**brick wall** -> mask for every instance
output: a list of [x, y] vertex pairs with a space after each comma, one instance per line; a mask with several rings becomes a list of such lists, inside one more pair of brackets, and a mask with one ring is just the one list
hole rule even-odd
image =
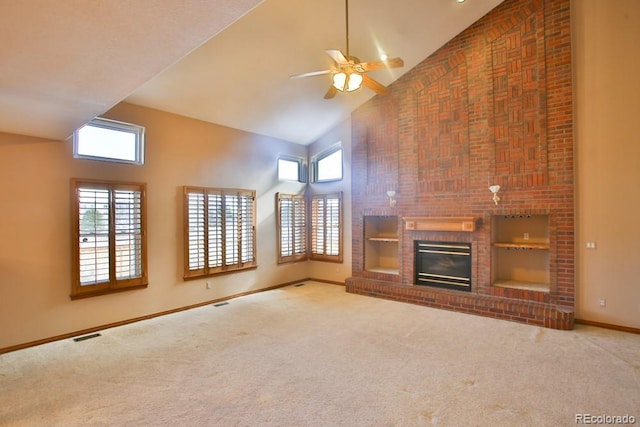
[[[570, 41], [570, 0], [507, 0], [391, 85], [389, 93], [374, 98], [352, 114], [353, 277], [346, 282], [349, 291], [564, 329], [572, 328], [574, 301], [574, 193], [571, 48]], [[491, 221], [492, 215], [543, 214], [549, 216], [550, 236], [550, 292], [539, 292], [491, 286]], [[363, 215], [388, 215], [404, 216], [472, 216], [478, 219], [474, 233], [405, 231], [400, 220], [400, 275], [388, 275], [363, 271]], [[472, 293], [413, 286], [413, 240], [471, 241], [473, 253]], [[501, 204], [495, 206], [488, 188], [491, 183], [500, 185]], [[396, 190], [397, 205], [389, 207], [386, 190]], [[500, 306], [499, 310], [486, 310], [487, 304]]]

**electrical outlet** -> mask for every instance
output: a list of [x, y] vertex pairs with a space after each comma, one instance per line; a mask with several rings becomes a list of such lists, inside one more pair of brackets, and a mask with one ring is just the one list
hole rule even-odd
[[205, 285], [206, 285], [206, 289], [211, 289], [211, 282], [209, 281], [207, 281]]
[[606, 299], [600, 299], [599, 302], [599, 306], [602, 307], [606, 307]]
[[596, 242], [586, 242], [586, 248], [591, 249], [596, 249], [597, 245], [596, 246]]
[[530, 237], [529, 233], [524, 233], [524, 240], [527, 241], [528, 241]]

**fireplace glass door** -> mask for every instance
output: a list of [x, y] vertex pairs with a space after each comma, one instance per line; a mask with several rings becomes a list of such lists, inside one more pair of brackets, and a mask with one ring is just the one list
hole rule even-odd
[[471, 243], [428, 241], [415, 241], [415, 284], [429, 286], [467, 291], [471, 291]]

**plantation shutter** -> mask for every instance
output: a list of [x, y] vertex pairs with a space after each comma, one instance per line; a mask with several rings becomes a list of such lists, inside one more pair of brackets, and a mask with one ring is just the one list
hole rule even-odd
[[333, 256], [339, 255], [340, 251], [340, 239], [341, 231], [340, 216], [341, 218], [340, 209], [340, 200], [337, 198], [327, 198], [325, 206], [325, 254]]
[[239, 218], [239, 201], [237, 195], [225, 195], [225, 242], [226, 246], [225, 257], [225, 266], [227, 266], [239, 263], [239, 243], [238, 239], [240, 227]]
[[324, 254], [324, 198], [315, 196], [312, 198], [311, 209], [311, 255], [320, 255]]
[[311, 214], [311, 259], [329, 261], [342, 262], [342, 193], [332, 193], [334, 194], [312, 195]]
[[306, 255], [307, 249], [307, 214], [306, 201], [304, 196], [295, 196], [293, 199], [293, 210], [294, 232], [294, 255]]
[[188, 271], [204, 271], [206, 264], [206, 235], [205, 230], [207, 226], [205, 213], [206, 212], [204, 191], [192, 191], [185, 194], [187, 206], [187, 249]]
[[142, 193], [138, 190], [119, 189], [115, 188], [113, 192], [114, 195], [115, 217], [114, 223], [115, 227], [115, 275], [117, 280], [140, 278], [142, 275], [142, 238], [143, 234], [142, 225]]
[[306, 259], [307, 247], [307, 220], [306, 203], [304, 195], [297, 195], [277, 193], [277, 216], [278, 238], [278, 263], [295, 261]]
[[231, 270], [251, 267], [255, 265], [255, 191], [247, 190], [218, 189], [199, 187], [184, 187], [185, 201], [185, 216], [187, 220], [185, 227], [185, 266], [184, 277], [188, 278], [208, 275]]
[[110, 213], [110, 197], [108, 189], [98, 188], [79, 188], [77, 193], [79, 206], [79, 242], [79, 283], [81, 287], [110, 281], [110, 254], [109, 245]]
[[223, 213], [222, 194], [219, 192], [209, 192], [207, 196], [208, 204], [208, 258], [208, 268], [221, 268], [223, 264]]
[[294, 224], [293, 205], [294, 205], [292, 196], [278, 194], [279, 232], [280, 235], [279, 240], [280, 245], [279, 258], [285, 258], [293, 255], [294, 247], [293, 241], [294, 237]]
[[254, 214], [255, 210], [254, 205], [254, 197], [250, 194], [239, 194], [240, 202], [240, 248], [241, 252], [240, 257], [241, 264], [250, 263], [254, 261], [255, 247], [255, 237]]
[[145, 185], [89, 180], [72, 179], [72, 187], [75, 200], [72, 218], [74, 223], [73, 270], [74, 280], [72, 285], [71, 298], [89, 296], [123, 288], [143, 286], [147, 284], [146, 262], [146, 243], [144, 217], [145, 195]]

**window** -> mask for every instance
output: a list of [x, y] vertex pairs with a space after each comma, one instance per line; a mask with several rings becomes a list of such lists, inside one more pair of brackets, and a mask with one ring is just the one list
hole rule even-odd
[[255, 267], [257, 265], [255, 253], [256, 244], [255, 237], [255, 190], [223, 189], [196, 187], [184, 187], [184, 255], [185, 259], [184, 278], [193, 278]]
[[342, 251], [342, 193], [333, 193], [331, 194], [317, 194], [312, 196], [311, 201], [311, 259], [316, 260], [327, 261], [342, 262], [343, 258]]
[[287, 194], [277, 193], [277, 209], [276, 213], [277, 217], [278, 263], [290, 262], [304, 260], [307, 258], [307, 224], [306, 217], [307, 213], [305, 195], [299, 195]]
[[302, 159], [290, 157], [280, 157], [278, 160], [278, 180], [292, 181], [305, 182], [304, 169], [304, 163]]
[[73, 247], [73, 280], [71, 297], [76, 298], [101, 294], [133, 288], [146, 287], [148, 281], [147, 276], [145, 206], [146, 184], [109, 182], [90, 180], [72, 179], [73, 210], [72, 215]]
[[73, 136], [73, 154], [75, 158], [128, 163], [140, 165], [144, 163], [144, 127], [127, 123], [100, 118], [96, 118], [76, 131]]
[[312, 162], [313, 170], [313, 176], [314, 182], [319, 182], [338, 181], [343, 179], [343, 152], [342, 148], [338, 146], [316, 156]]

